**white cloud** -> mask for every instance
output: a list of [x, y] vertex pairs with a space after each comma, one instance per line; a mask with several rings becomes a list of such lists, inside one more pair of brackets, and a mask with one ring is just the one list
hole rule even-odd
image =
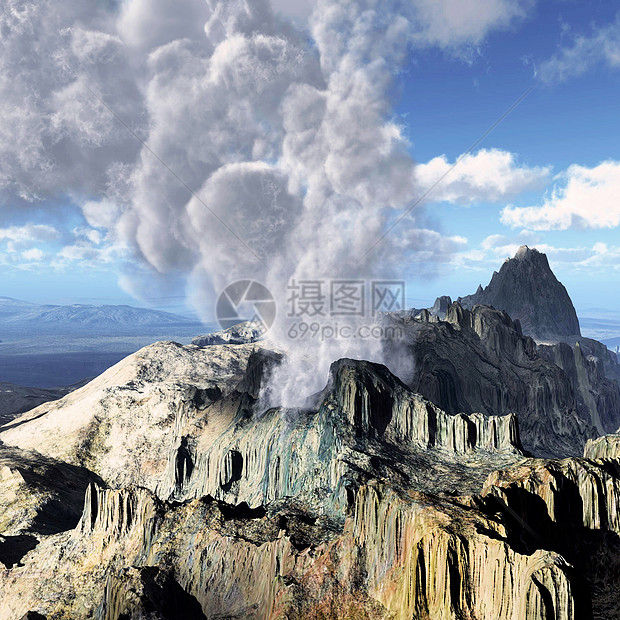
[[122, 210], [119, 205], [112, 201], [104, 198], [98, 201], [87, 201], [82, 203], [81, 207], [83, 214], [89, 225], [95, 228], [100, 228], [113, 229], [115, 226], [122, 212]]
[[497, 149], [482, 149], [475, 153], [463, 156], [453, 170], [454, 162], [450, 162], [444, 155], [435, 158], [424, 164], [418, 165], [415, 170], [416, 179], [423, 190], [429, 189], [446, 174], [445, 178], [430, 193], [426, 201], [438, 202], [442, 201], [466, 205], [476, 202], [497, 202], [514, 197], [526, 191], [540, 189], [548, 183], [551, 171], [550, 167], [532, 167], [519, 164], [515, 155], [509, 152]]
[[134, 48], [147, 51], [174, 40], [186, 38], [196, 39], [203, 35], [204, 24], [210, 15], [209, 3], [204, 0], [184, 0], [180, 2], [172, 2], [168, 0], [125, 0], [121, 5], [120, 13], [116, 26], [118, 32], [124, 43]]
[[559, 247], [541, 240], [540, 236], [530, 231], [524, 230], [513, 236], [498, 234], [490, 235], [483, 240], [478, 248], [466, 248], [454, 254], [451, 263], [459, 267], [487, 274], [492, 270], [496, 270], [501, 261], [514, 256], [521, 245], [527, 245], [546, 254], [554, 269], [558, 267], [592, 273], [599, 271], [605, 272], [612, 268], [620, 271], [620, 246], [615, 246], [602, 242], [595, 242], [591, 246], [579, 245], [572, 247]]
[[23, 252], [22, 253], [22, 257], [27, 260], [34, 261], [39, 261], [44, 257], [44, 252], [38, 248], [32, 248]]
[[[509, 28], [514, 22], [526, 18], [528, 10], [534, 5], [535, 0], [405, 0], [405, 1], [385, 3], [386, 12], [399, 13], [409, 21], [409, 34], [418, 46], [438, 46], [445, 49], [456, 49], [463, 46], [474, 46], [480, 43], [491, 30]], [[272, 0], [272, 5], [275, 11], [290, 18], [297, 24], [303, 27], [306, 21], [317, 7], [321, 10], [334, 4], [315, 0]]]
[[65, 246], [57, 253], [52, 265], [55, 269], [64, 269], [70, 266], [71, 262], [79, 262], [81, 267], [93, 267], [116, 262], [123, 258], [126, 258], [126, 249], [119, 246], [112, 245], [108, 245], [101, 247], [96, 246], [86, 240], [78, 240], [75, 244]]
[[[59, 251], [51, 266], [67, 268], [76, 261], [85, 266], [123, 260], [129, 250], [136, 256], [121, 285], [139, 295], [185, 283], [205, 316], [212, 310], [205, 302], [232, 280], [255, 276], [280, 296], [290, 277], [320, 278], [390, 276], [416, 262], [416, 273], [446, 262], [467, 244], [462, 237], [447, 237], [425, 227], [421, 212], [415, 211], [370, 254], [365, 254], [418, 192], [412, 159], [400, 126], [391, 121], [393, 81], [413, 49], [434, 45], [455, 54], [478, 45], [487, 33], [523, 17], [531, 2], [515, 0], [355, 0], [318, 0], [305, 30], [297, 29], [266, 0], [211, 0], [204, 5], [198, 0], [128, 0], [121, 3], [78, 3], [68, 0], [6, 0], [0, 11], [0, 194], [27, 202], [69, 195], [82, 209], [89, 227], [104, 234], [82, 231]], [[333, 341], [307, 376], [322, 381], [329, 362], [345, 353], [366, 358], [370, 351], [344, 351]], [[499, 196], [525, 180], [497, 182], [489, 192]], [[287, 14], [307, 15], [309, 5], [291, 4]], [[483, 191], [467, 176], [467, 188]], [[296, 381], [294, 394], [305, 391]]]
[[416, 39], [420, 42], [452, 48], [462, 45], [478, 45], [490, 30], [507, 28], [516, 20], [525, 18], [529, 9], [534, 5], [534, 0], [414, 0], [411, 4], [413, 5], [418, 28]]
[[134, 161], [139, 149], [137, 143], [98, 100], [97, 95], [119, 112], [138, 132], [145, 119], [137, 80], [127, 56], [124, 44], [114, 31], [113, 18], [95, 3], [8, 0], [0, 5], [0, 130], [0, 193], [11, 198], [11, 203], [18, 204], [20, 198], [27, 201], [59, 195], [100, 195], [108, 180], [108, 170], [113, 163]]
[[613, 23], [599, 28], [590, 36], [581, 35], [573, 37], [572, 44], [561, 48], [555, 55], [540, 65], [537, 76], [545, 83], [561, 82], [583, 74], [596, 65], [601, 63], [605, 63], [614, 69], [620, 67], [620, 16]]
[[[189, 0], [180, 4], [169, 0], [130, 0], [111, 4], [9, 0], [0, 8], [0, 194], [18, 202], [69, 194], [82, 208], [89, 227], [104, 230], [110, 245], [129, 245], [144, 264], [212, 290], [231, 277], [249, 273], [281, 282], [292, 268], [305, 273], [361, 270], [358, 259], [382, 232], [392, 214], [415, 195], [414, 165], [400, 127], [389, 120], [392, 79], [410, 52], [411, 44], [451, 49], [478, 45], [487, 33], [524, 17], [531, 3], [527, 0], [422, 0], [298, 1], [272, 5], [266, 0]], [[387, 245], [372, 254], [372, 262], [404, 261], [422, 238], [397, 229], [392, 237], [394, 246], [409, 238], [404, 255], [397, 258]], [[270, 259], [259, 261], [208, 210], [214, 212]], [[206, 208], [157, 160], [159, 156], [191, 189], [205, 193]], [[88, 253], [82, 246], [68, 244], [64, 259]], [[313, 11], [304, 33], [295, 29], [288, 18], [304, 19]], [[145, 149], [127, 130], [124, 123], [149, 145]], [[420, 222], [412, 221], [412, 230], [425, 230]], [[90, 232], [91, 246], [99, 233]], [[511, 190], [497, 186], [494, 193]], [[372, 270], [370, 258], [363, 268]]]
[[81, 226], [73, 229], [72, 233], [76, 239], [85, 241], [90, 243], [94, 245], [100, 245], [104, 240], [104, 236], [101, 231], [96, 229], [85, 226]]
[[29, 224], [20, 226], [13, 226], [5, 228], [0, 228], [0, 240], [4, 240], [19, 243], [38, 241], [54, 241], [60, 238], [61, 234], [57, 229], [49, 225], [37, 224]]
[[510, 237], [502, 234], [493, 234], [488, 236], [481, 242], [480, 247], [485, 250], [497, 250], [497, 248], [501, 248], [509, 246], [516, 246], [517, 248], [522, 245], [527, 245], [533, 247], [540, 242], [540, 236], [528, 230], [522, 230], [518, 235]]
[[620, 223], [620, 161], [606, 161], [591, 168], [574, 164], [558, 177], [558, 182], [542, 205], [525, 207], [508, 206], [502, 210], [501, 222], [512, 227], [524, 227], [534, 230], [566, 230], [572, 228], [616, 228]]
[[[0, 11], [0, 197], [14, 204], [69, 197], [83, 208], [88, 226], [102, 233], [84, 232], [64, 244], [50, 266], [60, 269], [123, 261], [131, 250], [135, 257], [120, 282], [125, 289], [146, 297], [187, 286], [187, 291], [205, 317], [212, 311], [207, 301], [233, 279], [252, 277], [262, 280], [281, 298], [289, 278], [387, 277], [414, 264], [418, 274], [450, 261], [467, 243], [462, 237], [448, 237], [427, 228], [418, 209], [369, 254], [365, 254], [418, 191], [408, 144], [399, 126], [391, 121], [393, 81], [413, 50], [434, 45], [455, 55], [470, 55], [492, 29], [505, 28], [524, 16], [531, 1], [514, 0], [318, 0], [304, 30], [295, 28], [289, 17], [303, 20], [310, 7], [308, 2], [292, 4], [280, 15], [267, 0], [128, 0], [102, 3], [67, 0], [5, 0]], [[293, 372], [293, 395], [318, 390], [331, 360], [347, 355], [375, 360], [380, 353], [367, 348], [373, 343], [329, 341], [319, 350], [307, 373]], [[498, 196], [514, 187], [507, 181], [486, 191]], [[305, 388], [298, 383], [302, 374], [313, 382]], [[467, 176], [468, 189], [483, 191]], [[455, 197], [465, 191], [454, 186]]]

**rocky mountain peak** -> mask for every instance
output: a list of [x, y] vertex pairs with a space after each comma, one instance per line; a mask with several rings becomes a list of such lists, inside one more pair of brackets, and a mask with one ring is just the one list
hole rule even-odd
[[515, 260], [535, 260], [540, 257], [546, 257], [545, 255], [540, 253], [536, 248], [530, 248], [526, 245], [521, 245], [517, 251], [514, 257]]
[[448, 296], [441, 296], [436, 298], [434, 304], [430, 310], [430, 312], [433, 316], [437, 316], [442, 319], [444, 319], [446, 315], [448, 310], [452, 304], [452, 299]]
[[472, 309], [475, 304], [488, 305], [506, 312], [514, 319], [519, 319], [524, 334], [529, 335], [540, 341], [557, 341], [581, 335], [579, 323], [574, 306], [564, 286], [557, 279], [550, 268], [546, 255], [525, 245], [520, 247], [514, 257], [506, 260], [499, 271], [494, 273], [488, 286], [484, 288], [479, 287], [475, 294], [464, 297], [458, 300], [464, 308]]

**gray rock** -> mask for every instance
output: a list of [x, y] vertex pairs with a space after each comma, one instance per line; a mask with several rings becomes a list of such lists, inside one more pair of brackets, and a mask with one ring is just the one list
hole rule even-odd
[[392, 316], [393, 324], [400, 326], [405, 335], [404, 341], [385, 343], [387, 359], [396, 360], [399, 356], [413, 360], [414, 373], [410, 380], [410, 386], [449, 414], [459, 413], [516, 414], [519, 420], [521, 439], [526, 450], [540, 456], [559, 457], [580, 455], [588, 438], [615, 431], [620, 425], [620, 392], [615, 378], [616, 366], [603, 345], [584, 339], [572, 346], [562, 343], [539, 347], [533, 339], [522, 334], [519, 320], [514, 321], [505, 313], [486, 306], [476, 305], [471, 312], [455, 302], [448, 311], [445, 321], [432, 321], [428, 314], [419, 318]]
[[[160, 343], [125, 361], [105, 377], [36, 414], [59, 429], [44, 447], [72, 455], [71, 447], [92, 425], [92, 408], [101, 418], [120, 417], [111, 440], [102, 437], [81, 446], [91, 454], [83, 458], [109, 477], [87, 485], [81, 517], [75, 528], [43, 535], [17, 564], [0, 573], [0, 607], [7, 620], [19, 619], [30, 609], [50, 618], [117, 620], [121, 618], [326, 618], [477, 618], [546, 620], [550, 617], [574, 620], [591, 617], [592, 606], [605, 612], [617, 608], [618, 596], [613, 575], [598, 571], [590, 550], [613, 554], [613, 540], [600, 537], [620, 531], [619, 519], [610, 517], [620, 499], [620, 465], [569, 459], [558, 464], [522, 457], [515, 416], [449, 415], [416, 394], [381, 365], [348, 359], [336, 361], [314, 408], [304, 410], [260, 409], [260, 388], [280, 356], [267, 351], [251, 351], [249, 345], [201, 348]], [[508, 316], [487, 308], [470, 314], [454, 304], [441, 327], [484, 334], [487, 345], [510, 351], [509, 339], [532, 347], [534, 342], [517, 333]], [[37, 419], [28, 414], [9, 432], [12, 441], [25, 441]], [[218, 385], [220, 394], [198, 403], [188, 395], [206, 385]], [[607, 610], [590, 593], [605, 591]], [[171, 483], [157, 484], [162, 471]], [[162, 412], [153, 419], [153, 406]]]
[[448, 310], [452, 304], [452, 299], [448, 296], [441, 296], [436, 299], [433, 306], [429, 310], [430, 314], [438, 317], [441, 319], [445, 319]]
[[264, 327], [261, 322], [251, 321], [245, 321], [224, 330], [198, 336], [192, 339], [192, 344], [203, 347], [208, 346], [226, 344], [245, 344], [257, 342], [263, 337], [264, 331]]
[[506, 312], [514, 319], [520, 321], [523, 333], [541, 341], [556, 341], [580, 335], [579, 322], [572, 302], [565, 288], [557, 279], [550, 268], [546, 255], [526, 246], [521, 246], [513, 259], [506, 260], [499, 271], [494, 273], [490, 282], [484, 289], [480, 286], [475, 294], [457, 299], [464, 308], [471, 309], [478, 304], [487, 305]]

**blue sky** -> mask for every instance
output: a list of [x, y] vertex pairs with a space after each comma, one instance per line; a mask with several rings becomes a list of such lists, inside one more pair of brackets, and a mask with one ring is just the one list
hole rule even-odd
[[[336, 192], [374, 220], [373, 206], [401, 209], [416, 199], [444, 172], [531, 86], [533, 90], [473, 151], [386, 240], [408, 258], [395, 264], [392, 274], [407, 277], [410, 305], [421, 305], [441, 294], [464, 295], [487, 283], [493, 270], [523, 242], [543, 249], [581, 312], [594, 307], [614, 309], [618, 304], [620, 206], [614, 207], [615, 189], [620, 190], [620, 89], [620, 19], [612, 2], [480, 0], [467, 2], [469, 17], [458, 18], [463, 4], [442, 0], [433, 6], [424, 0], [385, 3], [385, 16], [359, 40], [364, 14], [348, 1], [336, 21], [331, 0], [275, 3], [276, 17], [260, 2], [243, 18], [261, 24], [221, 35], [223, 18], [197, 0], [189, 0], [177, 11], [168, 0], [129, 0], [107, 9], [56, 9], [72, 33], [64, 61], [79, 66], [77, 78], [44, 66], [52, 54], [32, 60], [29, 76], [19, 55], [26, 37], [18, 28], [5, 50], [0, 72], [9, 78], [19, 66], [24, 83], [10, 109], [28, 111], [5, 124], [20, 128], [12, 152], [10, 131], [1, 152], [0, 270], [3, 296], [50, 303], [132, 303], [184, 311], [208, 301], [228, 273], [243, 273], [243, 259], [215, 248], [228, 233], [199, 215], [206, 202], [251, 238], [257, 221], [288, 191], [292, 196], [256, 235], [263, 245], [283, 213], [302, 209], [302, 231], [314, 221], [338, 220], [328, 200], [317, 208], [332, 214], [321, 217], [306, 213], [315, 194]], [[351, 162], [353, 171], [386, 165], [377, 180], [346, 176], [347, 159], [319, 188], [306, 155], [292, 158], [290, 120], [282, 120], [298, 80], [322, 97], [337, 96], [353, 110], [378, 104], [384, 117], [358, 118], [360, 136], [367, 124], [389, 138], [377, 150], [375, 164]], [[266, 28], [287, 50], [310, 45], [302, 63], [291, 68], [281, 60], [294, 54], [274, 53], [274, 71], [229, 79], [214, 97], [207, 87], [214, 82], [214, 59], [238, 72], [249, 57], [233, 56], [240, 36], [256, 45], [256, 28]], [[262, 111], [249, 137], [236, 134], [215, 104], [229, 95], [237, 118], [247, 108]], [[334, 76], [354, 80], [355, 70], [377, 86], [377, 94], [362, 93], [358, 102], [338, 90]], [[197, 193], [193, 197], [144, 150], [136, 134]], [[331, 153], [312, 165], [332, 165], [338, 134], [312, 150]], [[373, 136], [358, 138], [353, 125], [348, 153], [372, 146]], [[45, 32], [51, 49], [64, 48], [67, 29]], [[27, 93], [40, 88], [49, 107], [30, 110]], [[414, 169], [415, 186], [408, 190], [409, 163], [403, 164], [399, 148], [419, 165]], [[256, 195], [258, 206], [234, 213], [234, 206]], [[291, 254], [283, 262], [313, 263], [319, 258]], [[324, 34], [337, 32], [344, 42], [340, 48]], [[400, 36], [385, 28], [403, 23], [408, 20]], [[333, 249], [334, 265], [346, 251], [345, 246]], [[260, 75], [269, 75], [270, 87], [260, 91]], [[358, 57], [346, 46], [355, 44], [366, 50]], [[267, 187], [271, 193], [263, 204], [257, 195]], [[195, 84], [202, 79], [204, 90], [194, 96]], [[290, 19], [301, 34], [286, 30]], [[87, 101], [94, 89], [102, 99]], [[204, 60], [205, 75], [194, 73]], [[86, 79], [88, 92], [78, 87]]]
[[[405, 122], [413, 156], [422, 163], [442, 153], [452, 161], [467, 148], [530, 86], [536, 87], [527, 97], [481, 144], [480, 148], [495, 148], [514, 153], [522, 164], [533, 166], [551, 166], [556, 175], [573, 164], [594, 167], [602, 161], [620, 159], [620, 120], [617, 103], [620, 99], [620, 73], [603, 63], [595, 63], [583, 74], [559, 83], [542, 84], [535, 76], [536, 67], [578, 36], [590, 37], [617, 18], [614, 3], [548, 2], [539, 4], [528, 19], [508, 31], [490, 35], [473, 60], [464, 61], [438, 50], [431, 50], [410, 65], [399, 81], [396, 112]], [[500, 211], [504, 204], [477, 203], [466, 206], [434, 202], [428, 208], [445, 234], [466, 236], [470, 247], [476, 247], [490, 235], [499, 234], [517, 238], [520, 231], [501, 223]], [[611, 308], [617, 305], [617, 271], [596, 268], [575, 270], [571, 264], [552, 260], [552, 266], [569, 290], [577, 306], [582, 310], [601, 306]], [[409, 294], [413, 301], [428, 300], [436, 294], [465, 295], [490, 279], [490, 272], [449, 269], [434, 281], [417, 284], [414, 279], [409, 281]], [[618, 230], [614, 228], [538, 231], [532, 235], [533, 240], [561, 248], [592, 247], [595, 243], [618, 244]], [[524, 192], [509, 203], [522, 206], [540, 203], [549, 185], [540, 192]]]

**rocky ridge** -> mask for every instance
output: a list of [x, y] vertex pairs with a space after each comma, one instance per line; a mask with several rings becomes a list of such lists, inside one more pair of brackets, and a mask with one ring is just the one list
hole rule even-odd
[[[22, 473], [37, 465], [29, 460], [88, 462], [90, 473], [79, 482], [80, 496], [58, 498], [80, 511], [55, 532], [34, 532], [28, 518], [10, 535], [34, 537], [17, 560], [0, 575], [0, 607], [3, 619], [18, 619], [30, 612], [49, 618], [120, 620], [124, 618], [326, 618], [541, 619], [615, 618], [618, 590], [613, 571], [604, 575], [587, 550], [613, 553], [618, 526], [615, 510], [620, 482], [620, 464], [611, 458], [550, 461], [523, 457], [515, 416], [448, 414], [407, 387], [382, 365], [346, 359], [333, 363], [325, 390], [305, 410], [261, 409], [261, 385], [282, 355], [248, 345], [198, 347], [159, 343], [128, 358], [80, 391], [23, 416], [1, 432], [6, 460], [22, 458]], [[558, 532], [571, 527], [586, 542], [570, 554]], [[483, 331], [490, 319], [462, 313], [459, 325]], [[104, 418], [115, 424], [110, 435], [97, 431], [95, 440], [82, 441]], [[24, 451], [38, 432], [46, 456]], [[499, 329], [495, 347], [507, 334]], [[12, 481], [0, 489], [5, 498]]]
[[[286, 356], [265, 342], [250, 343], [230, 332], [195, 346], [164, 342], [140, 350], [77, 392], [28, 412], [0, 429], [0, 563], [0, 619], [45, 618], [80, 620], [270, 618], [470, 620], [613, 620], [620, 617], [620, 466], [618, 434], [604, 435], [620, 426], [619, 366], [602, 344], [579, 337], [537, 344], [508, 313], [480, 304], [468, 309], [444, 296], [429, 309], [383, 316], [404, 338], [384, 340], [386, 359], [415, 368], [406, 385], [381, 364], [343, 358], [332, 364], [325, 389], [309, 398], [303, 408], [265, 407], [262, 394], [273, 370]], [[540, 257], [525, 249], [515, 259], [533, 265], [544, 272]], [[506, 284], [517, 265], [496, 281]]]
[[264, 325], [258, 321], [245, 321], [227, 329], [198, 336], [192, 339], [192, 344], [199, 346], [209, 346], [223, 344], [247, 344], [256, 342], [264, 337]]
[[[335, 504], [344, 504], [348, 463], [374, 471], [379, 466], [392, 467], [398, 453], [401, 478], [417, 478], [422, 486], [426, 475], [433, 476], [431, 465], [421, 468], [423, 454], [432, 449], [434, 460], [476, 462], [476, 475], [480, 476], [477, 454], [483, 452], [489, 471], [497, 454], [496, 464], [520, 455], [520, 440], [515, 416], [448, 415], [413, 392], [381, 365], [345, 359], [333, 364], [328, 385], [311, 410], [260, 409], [260, 384], [281, 355], [263, 350], [252, 352], [251, 345], [224, 345], [206, 350], [161, 342], [124, 361], [87, 386], [88, 390], [70, 396], [56, 405], [50, 403], [3, 427], [1, 438], [6, 444], [29, 450], [35, 445], [44, 456], [87, 467], [113, 487], [136, 485], [147, 488], [163, 500], [187, 500], [207, 495], [235, 504], [245, 501], [252, 508], [286, 496], [304, 497], [322, 485], [332, 493]], [[196, 378], [201, 362], [211, 375], [210, 381], [204, 375], [200, 384], [178, 380], [183, 370], [191, 368]], [[144, 358], [150, 359], [147, 378], [142, 377]], [[340, 463], [334, 471], [322, 466], [323, 461]], [[241, 374], [216, 376], [222, 371], [234, 372], [234, 363]]]
[[469, 311], [455, 301], [448, 310], [444, 321], [424, 309], [418, 316], [386, 315], [383, 319], [387, 324], [399, 327], [402, 338], [385, 342], [386, 358], [405, 358], [413, 361], [414, 372], [408, 383], [419, 393], [448, 413], [471, 413], [500, 414], [515, 413], [518, 418], [524, 449], [541, 456], [558, 457], [581, 455], [587, 439], [615, 431], [620, 425], [620, 391], [617, 380], [619, 368], [616, 358], [599, 342], [582, 338], [571, 345], [561, 342], [546, 345], [540, 344], [522, 333], [520, 322], [511, 318], [507, 313], [479, 304]]

